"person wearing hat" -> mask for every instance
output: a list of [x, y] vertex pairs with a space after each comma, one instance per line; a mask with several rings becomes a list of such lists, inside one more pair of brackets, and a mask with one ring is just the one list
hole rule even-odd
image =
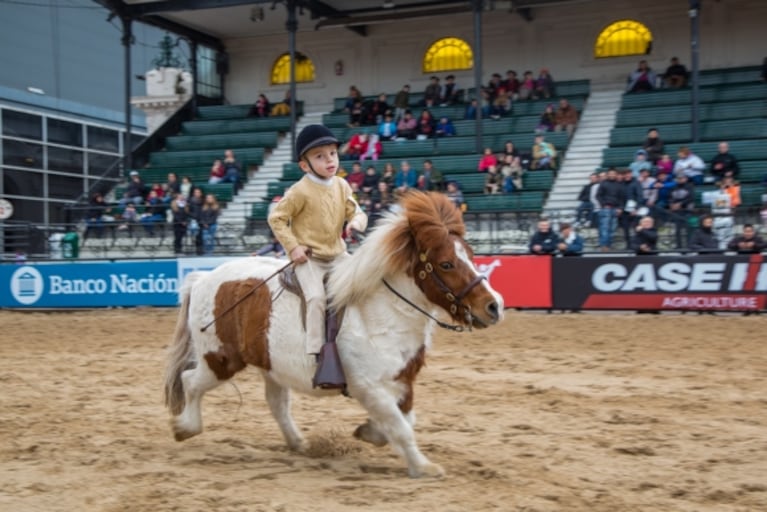
[[[305, 175], [290, 188], [268, 216], [268, 222], [274, 234], [295, 265], [295, 274], [301, 286], [306, 302], [306, 353], [316, 355], [318, 363], [318, 376], [321, 372], [323, 362], [319, 356], [325, 340], [326, 310], [327, 298], [323, 280], [338, 259], [348, 257], [344, 240], [353, 229], [362, 232], [367, 228], [367, 217], [353, 197], [352, 189], [347, 181], [336, 176], [339, 167], [338, 140], [326, 126], [314, 124], [305, 127], [298, 135], [295, 146], [299, 166]], [[315, 378], [314, 385], [321, 388], [326, 386]]]
[[125, 208], [127, 204], [131, 203], [132, 204], [139, 205], [143, 204], [146, 190], [146, 187], [137, 170], [132, 170], [129, 174], [129, 179], [123, 196], [120, 200], [119, 203], [120, 208]]

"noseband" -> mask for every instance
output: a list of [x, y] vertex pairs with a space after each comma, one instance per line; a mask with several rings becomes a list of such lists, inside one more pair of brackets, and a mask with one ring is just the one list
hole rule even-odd
[[428, 259], [427, 252], [420, 252], [419, 259], [423, 268], [417, 272], [418, 278], [423, 282], [429, 276], [450, 303], [450, 313], [455, 315], [459, 307], [463, 308], [470, 325], [471, 312], [470, 307], [461, 302], [470, 292], [475, 287], [487, 277], [480, 273], [457, 294], [453, 292], [439, 275], [434, 272], [434, 267]]
[[[417, 271], [418, 278], [423, 282], [429, 275], [451, 304], [450, 309], [451, 314], [455, 315], [459, 307], [464, 308], [465, 320], [468, 330], [471, 330], [472, 324], [472, 316], [470, 306], [463, 304], [462, 299], [476, 286], [487, 277], [480, 274], [473, 279], [466, 287], [457, 294], [452, 291], [446, 284], [434, 271], [434, 267], [428, 260], [427, 252], [423, 252], [418, 255], [423, 268]], [[458, 332], [464, 331], [465, 327], [461, 325], [449, 324], [439, 320], [412, 302], [397, 291], [384, 279], [383, 282], [386, 287], [399, 298], [424, 315], [436, 322], [437, 325], [443, 328]]]

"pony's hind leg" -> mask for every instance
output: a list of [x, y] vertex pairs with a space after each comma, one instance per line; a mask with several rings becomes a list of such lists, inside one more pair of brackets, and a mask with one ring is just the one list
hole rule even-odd
[[185, 398], [185, 405], [181, 414], [171, 419], [172, 427], [176, 441], [182, 441], [201, 433], [203, 428], [201, 409], [201, 401], [204, 394], [222, 383], [204, 359], [200, 359], [194, 368], [185, 370], [181, 374]]
[[277, 422], [290, 449], [296, 451], [302, 451], [304, 448], [304, 440], [300, 432], [294, 422], [290, 412], [290, 390], [276, 382], [264, 372], [265, 388], [265, 396], [271, 412]]

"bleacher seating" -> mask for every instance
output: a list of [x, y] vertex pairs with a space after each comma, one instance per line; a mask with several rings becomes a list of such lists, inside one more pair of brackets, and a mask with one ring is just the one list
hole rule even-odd
[[[198, 107], [197, 114], [199, 119], [208, 120], [241, 119], [246, 117], [251, 108], [251, 104], [241, 104], [239, 105], [226, 105], [204, 106]], [[303, 115], [304, 102], [300, 100], [296, 102], [296, 112], [298, 116]], [[285, 117], [289, 119], [289, 116], [277, 116], [274, 118]]]
[[[741, 168], [738, 180], [741, 185], [742, 206], [754, 207], [762, 204], [761, 195], [766, 192], [763, 182], [767, 175], [767, 85], [760, 81], [760, 67], [749, 67], [701, 71], [700, 75], [699, 104], [698, 113], [700, 142], [692, 143], [692, 120], [691, 88], [667, 89], [635, 94], [624, 94], [621, 109], [617, 114], [616, 125], [611, 132], [610, 145], [603, 153], [602, 167], [626, 167], [633, 159], [636, 151], [645, 139], [648, 128], [657, 128], [665, 146], [664, 151], [674, 159], [680, 146], [687, 146], [707, 163], [717, 154], [719, 141], [728, 141], [731, 153], [737, 157]], [[717, 189], [715, 184], [707, 184], [696, 188], [696, 204], [700, 205], [702, 193]]]

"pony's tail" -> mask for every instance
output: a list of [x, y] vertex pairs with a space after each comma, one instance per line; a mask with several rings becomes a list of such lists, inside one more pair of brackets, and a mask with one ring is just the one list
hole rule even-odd
[[192, 286], [203, 274], [198, 272], [193, 272], [187, 276], [180, 292], [181, 298], [181, 303], [173, 336], [172, 344], [169, 348], [164, 383], [164, 400], [165, 404], [173, 415], [178, 415], [183, 411], [185, 404], [184, 390], [181, 375], [183, 371], [193, 366], [193, 349], [191, 332], [189, 326], [189, 307]]

